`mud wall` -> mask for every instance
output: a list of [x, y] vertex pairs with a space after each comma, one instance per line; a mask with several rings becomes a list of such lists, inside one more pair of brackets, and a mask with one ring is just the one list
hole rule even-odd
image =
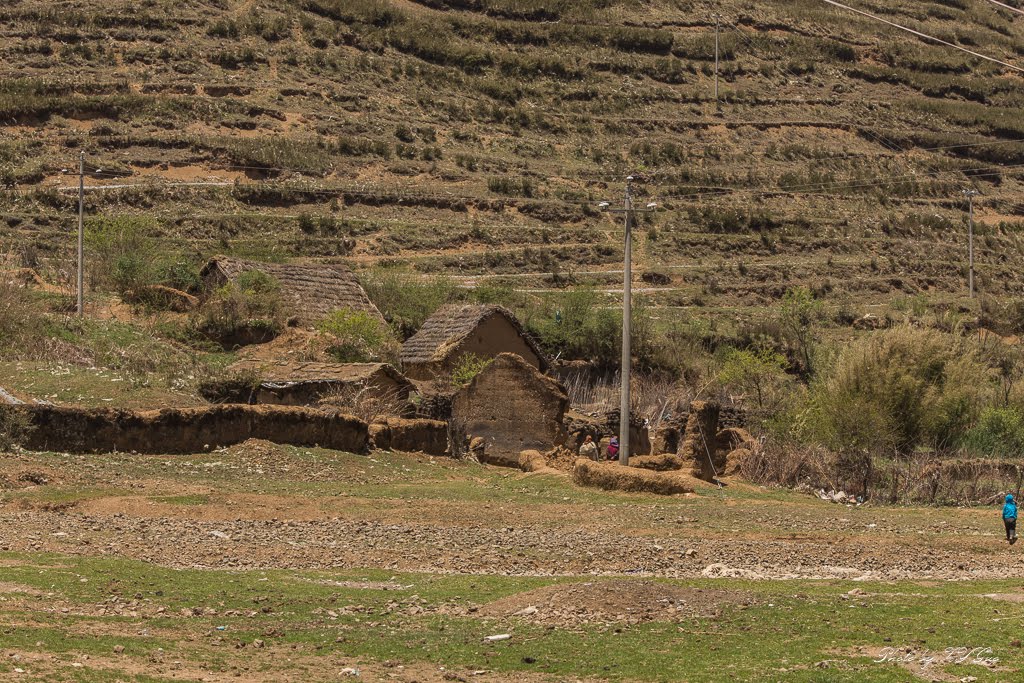
[[448, 434], [448, 423], [441, 421], [422, 419], [408, 419], [389, 417], [375, 419], [370, 426], [370, 431], [374, 448], [382, 450], [393, 450], [407, 452], [421, 452], [429, 455], [442, 456], [449, 453]]
[[482, 460], [489, 463], [518, 467], [519, 454], [524, 450], [546, 451], [565, 442], [563, 421], [568, 399], [560, 385], [542, 374], [533, 366], [517, 355], [508, 353], [500, 355], [455, 396], [452, 410], [453, 440], [478, 437], [484, 440], [484, 455]]
[[28, 415], [31, 428], [20, 444], [27, 449], [82, 453], [110, 452], [115, 451], [145, 453], [195, 453], [256, 438], [282, 444], [322, 447], [358, 453], [367, 450], [369, 436], [367, 423], [353, 417], [331, 414], [306, 408], [268, 406], [228, 405], [140, 412], [114, 409], [89, 409], [48, 406], [0, 407], [0, 410], [18, 410]]

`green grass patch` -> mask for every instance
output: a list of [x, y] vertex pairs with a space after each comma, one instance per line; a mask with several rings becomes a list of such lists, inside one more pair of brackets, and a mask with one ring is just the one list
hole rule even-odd
[[[454, 669], [485, 669], [509, 674], [536, 672], [563, 680], [572, 676], [614, 681], [719, 681], [724, 679], [748, 681], [912, 681], [913, 675], [893, 664], [875, 663], [869, 655], [889, 646], [942, 654], [950, 647], [988, 647], [1000, 662], [996, 670], [966, 665], [949, 667], [948, 672], [985, 681], [1011, 680], [1024, 662], [1024, 652], [1010, 645], [1024, 613], [1024, 604], [987, 599], [983, 594], [1020, 592], [1021, 581], [860, 583], [844, 581], [774, 581], [698, 580], [670, 582], [690, 587], [742, 591], [754, 598], [751, 607], [724, 605], [720, 615], [634, 625], [620, 623], [549, 627], [513, 617], [480, 618], [471, 611], [438, 610], [481, 605], [512, 594], [574, 579], [396, 573], [378, 569], [333, 572], [172, 570], [130, 560], [3, 554], [4, 579], [59, 596], [59, 602], [81, 611], [116, 596], [138, 601], [143, 628], [160, 636], [139, 636], [139, 620], [29, 613], [0, 604], [0, 615], [13, 624], [31, 617], [31, 626], [0, 629], [0, 648], [30, 650], [40, 641], [44, 650], [64, 656], [71, 653], [104, 654], [121, 644], [128, 658], [144, 658], [162, 646], [169, 656], [195, 662], [211, 655], [225, 665], [242, 656], [260, 661], [274, 647], [292, 647], [313, 657], [337, 656], [364, 662], [428, 663]], [[233, 642], [267, 641], [268, 650], [217, 650], [216, 638]], [[512, 633], [508, 641], [487, 644], [486, 635]], [[82, 635], [100, 624], [107, 635]], [[635, 578], [601, 578], [625, 586]]]

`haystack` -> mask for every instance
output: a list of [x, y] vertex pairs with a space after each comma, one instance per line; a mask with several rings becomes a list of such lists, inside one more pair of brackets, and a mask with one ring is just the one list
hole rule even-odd
[[630, 492], [643, 492], [664, 495], [671, 495], [694, 492], [698, 482], [679, 472], [659, 472], [631, 467], [624, 467], [618, 464], [594, 462], [581, 457], [576, 462], [573, 472], [573, 480], [577, 485], [601, 488], [607, 490]]

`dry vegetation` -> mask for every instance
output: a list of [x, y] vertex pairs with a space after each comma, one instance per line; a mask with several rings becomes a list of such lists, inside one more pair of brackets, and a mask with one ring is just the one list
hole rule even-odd
[[[0, 92], [0, 119], [9, 133], [0, 147], [3, 182], [18, 191], [0, 200], [8, 234], [55, 264], [68, 254], [64, 234], [75, 198], [55, 191], [80, 150], [88, 154], [91, 184], [143, 182], [145, 186], [90, 194], [90, 216], [146, 215], [146, 232], [188, 260], [217, 250], [264, 257], [337, 258], [481, 280], [506, 274], [510, 285], [544, 290], [570, 283], [614, 284], [616, 277], [602, 275], [621, 258], [615, 223], [592, 209], [597, 200], [615, 198], [626, 172], [644, 176], [641, 193], [661, 200], [663, 210], [643, 220], [638, 268], [670, 276], [651, 298], [667, 311], [750, 316], [749, 307], [773, 301], [796, 282], [816, 286], [834, 306], [846, 293], [856, 314], [884, 305], [893, 290], [951, 302], [962, 292], [961, 186], [980, 187], [979, 283], [982, 291], [1001, 296], [1022, 291], [1013, 260], [1020, 252], [1017, 164], [1024, 153], [1016, 80], [979, 60], [941, 46], [929, 45], [806, 0], [750, 8], [724, 4], [722, 109], [710, 100], [713, 41], [710, 18], [698, 3], [651, 3], [640, 9], [614, 2], [565, 3], [332, 1], [237, 3], [75, 1], [58, 11], [37, 0], [18, 0], [0, 10], [5, 76]], [[890, 18], [1012, 62], [1016, 54], [1016, 16], [985, 2], [955, 2], [892, 10]], [[166, 187], [165, 182], [238, 181], [235, 187]]]
[[[266, 286], [221, 291], [190, 319], [169, 312], [168, 291], [197, 292], [197, 265], [213, 253], [351, 264], [392, 326], [388, 331], [347, 317], [324, 322], [335, 359], [386, 359], [440, 304], [463, 299], [510, 306], [552, 356], [596, 361], [600, 379], [571, 386], [576, 406], [612, 405], [619, 319], [609, 304], [619, 286], [620, 226], [595, 204], [619, 196], [623, 175], [637, 174], [640, 199], [659, 201], [660, 210], [639, 216], [636, 247], [638, 407], [656, 427], [696, 397], [713, 396], [748, 407], [752, 421], [791, 453], [825, 447], [865, 490], [901, 490], [880, 464], [865, 475], [865, 457], [888, 462], [917, 451], [997, 457], [1017, 454], [1020, 361], [1015, 346], [970, 341], [979, 325], [1009, 336], [1023, 332], [1018, 163], [1024, 156], [1016, 79], [985, 62], [942, 46], [931, 45], [808, 0], [786, 0], [752, 8], [727, 1], [723, 11], [721, 105], [712, 100], [713, 31], [710, 10], [695, 2], [632, 4], [616, 2], [310, 0], [260, 3], [75, 0], [57, 10], [38, 0], [16, 0], [0, 9], [4, 78], [0, 83], [0, 218], [7, 268], [29, 267], [58, 288], [43, 295], [4, 289], [0, 321], [5, 360], [106, 367], [187, 393], [231, 359], [218, 351], [281, 331], [284, 315]], [[1010, 62], [1019, 55], [1019, 17], [988, 2], [959, 0], [883, 10], [893, 20]], [[116, 296], [144, 314], [132, 326], [110, 321], [79, 323], [67, 316], [72, 253], [67, 233], [75, 208], [71, 174], [79, 151], [87, 153], [88, 185], [132, 185], [86, 195], [90, 299], [97, 314]], [[978, 301], [964, 298], [963, 187], [977, 187]], [[906, 373], [859, 365], [852, 355], [884, 352]], [[910, 384], [919, 412], [903, 410], [890, 396]], [[866, 312], [875, 315], [868, 327], [901, 327], [887, 335], [850, 329]], [[861, 407], [862, 424], [841, 420], [850, 401]], [[792, 482], [781, 471], [763, 480]]]

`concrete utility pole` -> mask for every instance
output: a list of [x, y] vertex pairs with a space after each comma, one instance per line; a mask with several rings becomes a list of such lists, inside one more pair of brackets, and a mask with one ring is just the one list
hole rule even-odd
[[968, 239], [969, 273], [968, 272], [969, 286], [969, 297], [973, 299], [975, 294], [974, 279], [974, 256], [973, 239], [974, 229], [973, 206], [973, 200], [974, 196], [979, 195], [978, 191], [971, 189], [961, 191], [968, 199], [969, 206]]
[[[631, 412], [631, 397], [630, 393], [631, 373], [631, 286], [632, 276], [631, 272], [632, 232], [633, 223], [632, 188], [633, 176], [627, 176], [623, 209], [610, 209], [608, 201], [600, 203], [599, 208], [614, 213], [624, 213], [625, 219], [623, 289], [622, 352], [620, 371], [620, 396], [619, 463], [624, 466], [628, 464], [630, 453], [630, 438], [629, 431]], [[648, 203], [644, 210], [651, 211], [657, 206], [653, 203]]]
[[628, 466], [630, 441], [629, 436], [631, 398], [630, 394], [631, 372], [631, 281], [632, 207], [631, 184], [634, 176], [628, 176], [626, 182], [624, 204], [625, 223], [624, 254], [622, 357], [620, 369], [620, 409], [619, 464]]
[[716, 104], [719, 104], [719, 35], [721, 14], [715, 13], [713, 16], [715, 20], [715, 63], [714, 86], [714, 93]]
[[79, 201], [77, 247], [77, 313], [80, 318], [84, 315], [84, 162], [85, 156], [84, 151], [80, 154], [79, 177]]

